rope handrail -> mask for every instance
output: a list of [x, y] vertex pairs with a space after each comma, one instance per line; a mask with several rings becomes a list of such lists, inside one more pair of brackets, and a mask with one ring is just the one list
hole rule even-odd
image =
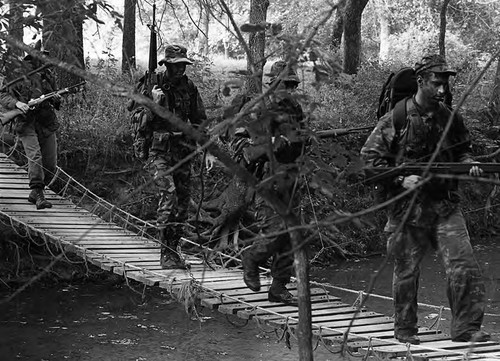
[[[92, 201], [95, 213], [102, 208], [109, 216], [109, 222], [120, 224], [116, 221], [122, 221], [126, 229], [133, 228], [136, 234], [158, 243], [157, 239], [147, 233], [146, 229], [156, 229], [156, 225], [141, 219], [118, 207], [98, 196], [72, 177], [58, 166], [51, 184], [53, 187], [57, 181], [65, 179], [65, 184], [62, 189], [65, 196], [64, 198], [71, 197], [66, 195], [70, 188], [77, 191], [81, 194], [79, 201]], [[83, 247], [61, 238], [55, 237], [59, 243], [70, 245], [84, 253], [85, 261], [92, 256], [100, 257], [123, 267], [124, 276], [128, 278], [126, 273], [132, 270], [137, 271], [166, 280], [170, 280], [165, 271], [161, 273], [136, 266], [112, 257]], [[291, 321], [298, 322], [298, 318], [282, 315], [278, 313], [247, 302], [236, 296], [232, 296], [203, 285], [197, 281], [199, 287], [220, 296], [249, 306], [286, 319], [287, 324]], [[0, 210], [0, 214], [9, 218], [11, 222], [14, 221], [24, 226], [27, 233], [41, 233], [47, 237], [46, 233]], [[411, 345], [413, 350], [426, 350], [455, 354], [459, 353], [457, 351], [435, 348], [423, 345]], [[366, 293], [362, 291], [357, 291], [328, 284], [311, 281], [312, 284], [344, 291], [357, 293], [362, 296]], [[347, 334], [354, 336], [361, 339], [372, 340], [393, 345], [394, 341], [357, 334], [349, 331]], [[346, 334], [344, 330], [321, 326], [312, 324], [313, 328], [322, 332], [326, 330], [332, 332], [341, 336]], [[236, 257], [226, 255], [222, 252], [216, 251], [222, 257], [228, 257], [233, 260], [242, 261]], [[393, 300], [386, 296], [371, 294], [365, 295]], [[429, 305], [418, 303], [421, 305], [443, 309], [442, 306]], [[268, 273], [271, 270], [260, 268]], [[191, 241], [183, 238], [184, 241], [195, 243]], [[204, 246], [205, 249], [210, 250], [210, 247]], [[49, 237], [55, 238], [53, 235], [48, 234]], [[96, 214], [100, 219], [105, 219]], [[470, 351], [469, 355], [475, 354]]]

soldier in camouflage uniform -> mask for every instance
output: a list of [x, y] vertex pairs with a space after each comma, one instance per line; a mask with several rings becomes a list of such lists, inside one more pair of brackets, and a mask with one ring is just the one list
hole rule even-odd
[[[387, 250], [394, 256], [393, 293], [395, 309], [395, 337], [401, 342], [419, 344], [417, 320], [417, 295], [421, 262], [429, 248], [435, 248], [443, 260], [447, 281], [447, 293], [452, 314], [451, 335], [453, 341], [487, 341], [491, 336], [480, 329], [483, 319], [485, 290], [480, 269], [474, 257], [464, 218], [459, 206], [458, 184], [456, 180], [433, 179], [419, 190], [416, 201], [400, 232], [396, 232], [409, 206], [411, 195], [394, 203], [390, 209], [385, 230], [388, 234]], [[412, 97], [402, 100], [406, 102], [406, 120], [400, 132], [396, 132], [392, 110], [383, 116], [361, 150], [361, 154], [369, 167], [393, 166], [406, 162], [424, 162], [429, 160], [436, 147], [451, 114], [451, 109], [442, 103], [448, 86], [449, 76], [455, 74], [440, 55], [431, 55], [423, 58], [415, 67], [419, 91]], [[474, 163], [471, 157], [471, 145], [468, 131], [461, 116], [457, 114], [438, 154], [435, 162], [453, 162]], [[393, 197], [407, 189], [414, 189], [421, 180], [419, 175], [397, 176], [383, 185]], [[471, 163], [470, 175], [479, 176], [482, 171]]]
[[[49, 184], [55, 173], [57, 165], [57, 145], [56, 132], [59, 127], [59, 123], [55, 111], [60, 108], [61, 100], [60, 94], [51, 98], [32, 109], [28, 105], [29, 101], [57, 90], [56, 78], [48, 67], [40, 71], [0, 92], [0, 103], [6, 110], [19, 109], [25, 113], [15, 118], [13, 127], [23, 146], [28, 163], [29, 186], [31, 191], [28, 197], [29, 202], [35, 204], [37, 209], [51, 208], [53, 204], [45, 198], [44, 191], [45, 186]], [[24, 59], [31, 71], [42, 67], [42, 62], [28, 54]], [[38, 42], [35, 48], [40, 48], [42, 42]], [[41, 51], [47, 55], [48, 51]]]
[[[259, 104], [251, 116], [252, 120], [245, 127], [238, 129], [231, 145], [235, 151], [236, 160], [265, 182], [274, 182], [271, 186], [279, 198], [293, 207], [297, 207], [300, 199], [298, 192], [300, 187], [298, 167], [295, 162], [304, 151], [304, 142], [298, 136], [294, 137], [293, 132], [303, 127], [304, 117], [301, 106], [292, 95], [300, 81], [293, 69], [281, 79], [277, 79], [286, 66], [286, 62], [278, 61], [271, 66], [271, 84], [280, 81], [276, 91], [266, 102], [265, 106]], [[276, 237], [259, 240], [243, 253], [242, 257], [244, 272], [244, 281], [251, 290], [260, 291], [260, 283], [258, 267], [264, 264], [272, 257], [271, 274], [273, 278], [268, 294], [269, 301], [290, 304], [297, 304], [297, 299], [285, 288], [293, 272], [293, 255], [289, 233], [284, 233]], [[264, 234], [283, 231], [283, 221], [278, 217], [273, 209], [258, 198], [257, 203], [257, 214], [264, 224], [262, 230]], [[270, 137], [275, 161], [268, 160], [267, 152]]]
[[[144, 143], [149, 145], [146, 168], [152, 175], [160, 194], [157, 212], [157, 222], [159, 234], [159, 238], [162, 243], [160, 263], [163, 269], [187, 268], [187, 265], [176, 250], [183, 232], [183, 226], [188, 218], [188, 209], [190, 198], [191, 168], [191, 162], [187, 161], [168, 174], [168, 170], [192, 152], [195, 148], [195, 143], [180, 133], [171, 128], [168, 122], [158, 116], [154, 115], [145, 132], [149, 138]], [[153, 100], [166, 108], [184, 121], [189, 122], [196, 128], [207, 118], [203, 102], [196, 86], [184, 73], [188, 64], [194, 64], [187, 57], [187, 48], [177, 45], [168, 45], [165, 50], [165, 57], [158, 63], [166, 66], [166, 70], [159, 77], [159, 83], [153, 90]]]

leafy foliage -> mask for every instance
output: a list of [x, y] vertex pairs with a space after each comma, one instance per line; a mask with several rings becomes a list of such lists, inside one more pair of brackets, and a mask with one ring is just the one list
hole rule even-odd
[[[380, 65], [377, 59], [379, 26], [375, 11], [366, 10], [363, 22], [364, 53], [362, 65], [356, 75], [342, 75], [339, 53], [329, 50], [331, 18], [321, 25], [312, 39], [307, 38], [319, 21], [318, 17], [324, 4], [319, 1], [291, 3], [279, 0], [272, 3], [267, 24], [244, 24], [242, 31], [265, 32], [267, 41], [266, 53], [267, 67], [276, 59], [285, 59], [291, 67], [296, 68], [302, 81], [296, 97], [304, 106], [309, 121], [310, 135], [315, 130], [352, 127], [375, 124], [376, 105], [381, 86], [387, 75], [395, 67], [412, 65], [422, 52], [436, 48], [439, 2], [434, 1], [390, 0], [392, 59], [388, 64]], [[308, 194], [302, 201], [305, 222], [312, 230], [321, 229], [314, 242], [321, 249], [334, 249], [337, 254], [366, 253], [383, 247], [383, 238], [379, 227], [383, 221], [383, 214], [369, 215], [368, 224], [356, 217], [341, 226], [317, 226], [316, 222], [328, 221], [357, 212], [371, 204], [370, 193], [360, 184], [358, 152], [366, 136], [358, 135], [343, 139], [323, 140], [312, 139], [311, 152], [300, 162], [300, 172], [308, 180]], [[90, 88], [83, 96], [73, 96], [65, 100], [65, 106], [61, 112], [62, 127], [59, 136], [61, 148], [61, 166], [77, 172], [87, 172], [89, 184], [97, 193], [122, 203], [146, 179], [141, 167], [132, 157], [128, 132], [128, 115], [124, 108], [124, 101], [103, 89]], [[453, 87], [458, 96], [462, 94], [493, 46], [497, 46], [494, 29], [498, 29], [499, 11], [497, 3], [483, 3], [460, 0], [449, 8], [448, 59], [462, 70]], [[247, 74], [218, 73], [213, 59], [194, 55], [195, 65], [189, 68], [189, 75], [200, 88], [214, 126], [221, 118], [222, 106], [230, 102]], [[197, 1], [187, 0], [165, 3], [158, 9], [160, 34], [168, 34], [168, 38], [160, 38], [159, 52], [168, 41], [182, 43], [196, 53], [197, 39], [200, 35]], [[211, 13], [219, 20], [211, 23], [211, 49], [231, 49], [235, 57], [244, 53], [237, 40], [236, 29], [230, 29], [229, 16], [221, 8], [211, 4]], [[121, 15], [105, 0], [77, 3], [70, 9], [84, 20], [102, 24], [105, 15], [112, 18], [120, 29]], [[87, 61], [87, 70], [110, 82], [133, 83], [128, 79], [123, 79], [116, 70], [117, 56], [111, 46], [99, 61]], [[481, 91], [471, 95], [464, 113], [476, 124], [482, 125], [483, 117], [481, 111], [487, 104], [487, 96], [494, 87], [493, 73], [489, 72], [480, 87]], [[22, 10], [24, 26], [43, 36], [42, 21], [49, 15], [38, 10], [32, 0], [15, 3]], [[148, 219], [154, 216], [154, 206], [151, 194], [144, 194], [124, 203], [136, 214]], [[243, 24], [248, 12], [240, 1], [227, 2], [236, 23]], [[221, 170], [208, 176], [207, 183], [216, 187], [230, 178]], [[0, 28], [6, 30], [14, 14], [3, 6]], [[140, 20], [150, 22], [151, 12], [146, 2], [140, 2]], [[13, 56], [6, 51], [2, 53], [2, 65], [9, 59], [15, 64]], [[116, 173], [124, 170], [129, 172], [117, 178]], [[198, 160], [196, 171], [201, 174], [201, 165]], [[330, 246], [322, 242], [326, 239], [331, 240]], [[0, 42], [2, 49], [7, 50], [5, 43]], [[223, 136], [222, 131], [212, 137]], [[237, 68], [246, 68], [238, 62]], [[477, 202], [480, 197], [470, 197]]]

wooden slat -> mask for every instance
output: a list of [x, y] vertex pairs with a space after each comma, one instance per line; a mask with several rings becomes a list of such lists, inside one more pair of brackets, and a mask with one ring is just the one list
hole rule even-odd
[[[177, 270], [163, 270], [160, 264], [160, 244], [151, 239], [137, 234], [108, 219], [121, 223], [119, 216], [108, 218], [98, 216], [47, 189], [46, 196], [53, 204], [53, 208], [40, 210], [26, 200], [30, 191], [26, 169], [18, 166], [0, 153], [0, 215], [11, 217], [12, 223], [39, 235], [47, 235], [49, 240], [80, 256], [96, 266], [148, 285], [161, 287], [175, 294], [188, 283], [193, 282], [199, 289], [198, 298], [203, 305], [224, 314], [232, 314], [243, 319], [255, 318], [260, 322], [278, 328], [288, 327], [294, 333], [299, 314], [297, 307], [268, 301], [268, 292], [272, 279], [263, 273], [261, 280], [261, 292], [253, 292], [245, 285], [241, 268], [223, 269], [219, 266], [208, 267], [204, 260], [193, 255], [184, 255], [191, 265], [191, 271]], [[370, 352], [376, 352], [379, 358], [404, 357], [407, 351], [406, 346], [394, 339], [393, 319], [379, 313], [365, 310], [359, 312], [353, 307], [341, 302], [340, 298], [330, 295], [323, 288], [312, 288], [310, 299], [314, 334], [321, 337], [324, 343], [340, 344], [353, 317], [347, 344], [348, 349], [361, 352], [371, 346]], [[418, 330], [421, 341], [420, 349], [412, 346], [413, 360], [461, 360], [469, 345], [451, 342], [449, 335], [422, 327]], [[500, 360], [500, 345], [493, 341], [475, 345], [474, 353], [468, 359], [484, 361]], [[292, 293], [297, 293], [296, 284], [292, 283], [287, 286]]]
[[[261, 309], [248, 309], [240, 310], [236, 313], [238, 317], [244, 319], [249, 319], [257, 316], [265, 321], [269, 320], [278, 319], [282, 316], [276, 316], [276, 313], [286, 316], [293, 315], [294, 318], [298, 313], [297, 307], [284, 305], [279, 303], [275, 303], [274, 307], [269, 307], [265, 310]], [[322, 299], [326, 302], [316, 303], [311, 303], [311, 310], [327, 310], [338, 307], [345, 307], [346, 305], [338, 301], [329, 301], [324, 298]]]
[[[349, 308], [350, 306], [341, 303], [338, 307], [332, 307], [329, 309], [324, 309], [312, 311], [312, 318], [315, 322], [317, 321], [321, 321], [325, 319], [331, 320], [350, 319], [356, 314], [353, 312], [338, 312], [338, 309], [343, 310], [352, 311], [352, 308]], [[375, 312], [362, 312], [357, 315], [357, 318], [373, 318], [382, 316], [387, 317]], [[298, 318], [298, 310], [294, 313], [287, 314], [288, 317]], [[262, 318], [268, 320], [274, 320], [275, 316], [271, 315], [267, 315]], [[385, 318], [384, 322], [388, 321]], [[393, 321], [390, 318], [389, 321]]]
[[[264, 309], [268, 309], [283, 304], [279, 303], [266, 301], [258, 301], [252, 302], [251, 306], [241, 303], [234, 303], [222, 305], [217, 306], [218, 311], [224, 314], [236, 314], [242, 310], [250, 310], [254, 308], [259, 307]], [[311, 304], [321, 302], [327, 302], [327, 299], [325, 295], [320, 295], [316, 296], [311, 296], [310, 300]], [[297, 307], [295, 306], [289, 306], [292, 307]]]
[[[267, 301], [267, 293], [264, 294], [260, 293], [261, 294], [250, 295], [246, 295], [243, 297], [236, 297], [239, 301], [226, 297], [217, 298], [209, 299], [205, 299], [202, 301], [202, 305], [208, 308], [214, 309], [218, 309], [222, 313], [235, 313], [236, 309], [232, 306], [239, 306], [240, 301], [245, 303], [254, 302], [259, 303], [262, 301]], [[316, 288], [311, 288], [311, 295], [314, 296], [320, 295], [326, 298], [326, 294], [324, 290]], [[292, 291], [291, 293], [296, 295], [296, 291]]]
[[[442, 357], [456, 355], [462, 355], [470, 352], [475, 354], [494, 351], [500, 352], [500, 345], [490, 342], [480, 343], [474, 344], [472, 349], [470, 343], [455, 343], [450, 340], [439, 341], [426, 343], [422, 343], [419, 345], [410, 345], [413, 357], [418, 357], [422, 359], [427, 359], [433, 357]], [[390, 357], [398, 357], [406, 355], [407, 351], [407, 346], [403, 344], [387, 346], [380, 346], [373, 348], [373, 351]], [[444, 349], [440, 352], [430, 351], [434, 349]]]

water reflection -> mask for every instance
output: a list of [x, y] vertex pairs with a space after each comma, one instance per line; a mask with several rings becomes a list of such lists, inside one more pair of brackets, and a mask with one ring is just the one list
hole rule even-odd
[[[341, 297], [343, 301], [349, 304], [353, 303], [359, 296], [358, 292], [367, 290], [371, 281], [374, 280], [373, 297], [371, 297], [366, 305], [371, 310], [383, 313], [389, 316], [393, 315], [393, 308], [391, 295], [392, 273], [393, 265], [390, 260], [379, 272], [379, 269], [384, 262], [384, 257], [346, 261], [324, 269], [314, 269], [311, 277], [315, 281], [328, 283], [338, 288], [330, 290], [332, 293]], [[446, 295], [446, 281], [444, 269], [439, 258], [436, 253], [429, 253], [421, 265], [421, 274], [419, 294], [419, 319], [421, 325], [429, 326], [434, 322], [439, 310], [439, 306], [449, 307]], [[482, 270], [487, 292], [487, 307], [484, 325], [488, 331], [498, 335], [500, 330], [500, 243], [484, 243], [474, 246], [475, 255]], [[443, 328], [446, 329], [450, 316], [448, 311], [442, 313]], [[339, 288], [350, 289], [354, 292], [346, 292]]]

